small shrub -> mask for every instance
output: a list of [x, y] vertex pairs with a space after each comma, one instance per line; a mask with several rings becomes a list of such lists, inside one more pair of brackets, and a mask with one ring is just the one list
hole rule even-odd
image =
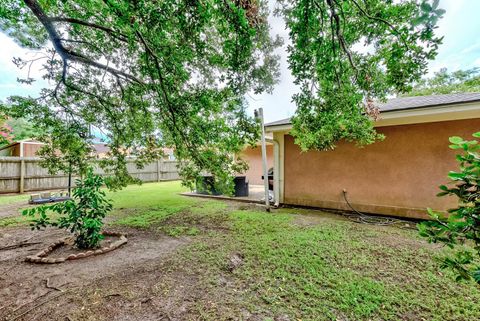
[[[457, 280], [473, 278], [480, 285], [480, 266], [475, 266], [475, 256], [480, 259], [480, 145], [477, 140], [466, 141], [460, 137], [455, 136], [450, 138], [450, 148], [464, 151], [456, 157], [459, 163], [460, 171], [456, 172], [451, 171], [448, 175], [451, 181], [452, 187], [444, 185], [440, 186], [441, 191], [437, 196], [455, 195], [458, 199], [458, 207], [448, 210], [448, 216], [428, 208], [428, 213], [433, 220], [419, 224], [420, 235], [427, 238], [431, 242], [441, 242], [452, 248], [465, 243], [473, 243], [474, 252], [464, 248], [458, 249], [453, 257], [448, 257], [444, 259], [442, 267], [452, 269], [457, 273]], [[472, 135], [480, 139], [480, 131]]]
[[[103, 220], [112, 207], [111, 201], [106, 198], [105, 192], [100, 189], [104, 183], [102, 177], [93, 174], [91, 168], [87, 173], [85, 178], [76, 180], [76, 186], [73, 191], [72, 199], [64, 202], [51, 205], [45, 205], [30, 209], [27, 209], [22, 212], [23, 215], [30, 216], [34, 218], [31, 223], [32, 229], [39, 229], [44, 228], [50, 225], [69, 230], [75, 237], [75, 244], [78, 248], [85, 249], [98, 247], [100, 242], [103, 238], [101, 231], [103, 224]], [[48, 214], [52, 212], [61, 216], [53, 222]]]

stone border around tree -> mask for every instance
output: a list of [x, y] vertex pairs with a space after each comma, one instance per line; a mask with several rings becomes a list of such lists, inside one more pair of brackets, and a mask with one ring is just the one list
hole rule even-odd
[[90, 250], [85, 252], [81, 252], [76, 254], [71, 254], [66, 257], [54, 258], [49, 258], [47, 257], [51, 252], [60, 247], [66, 244], [67, 239], [57, 241], [53, 243], [47, 248], [31, 256], [27, 256], [25, 259], [26, 262], [34, 263], [47, 264], [52, 264], [61, 263], [65, 262], [69, 260], [74, 260], [96, 255], [107, 253], [116, 249], [128, 242], [126, 235], [118, 232], [105, 231], [101, 233], [106, 236], [118, 236], [120, 239], [114, 242], [107, 247], [103, 247], [99, 249], [95, 250]]

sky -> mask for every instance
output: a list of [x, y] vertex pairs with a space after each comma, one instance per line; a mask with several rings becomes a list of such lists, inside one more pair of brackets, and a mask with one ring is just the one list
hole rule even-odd
[[[445, 16], [439, 23], [436, 33], [445, 38], [439, 49], [439, 53], [435, 60], [429, 63], [429, 75], [441, 68], [445, 67], [452, 71], [460, 69], [469, 69], [475, 67], [480, 67], [480, 20], [478, 16], [480, 9], [480, 0], [440, 0], [440, 7], [446, 10]], [[40, 89], [48, 85], [45, 81], [39, 79], [31, 85], [19, 84], [16, 78], [25, 78], [28, 70], [19, 70], [11, 61], [15, 57], [31, 58], [35, 56], [34, 52], [22, 48], [4, 34], [0, 33], [0, 101], [11, 95], [37, 95]], [[252, 115], [254, 109], [262, 107], [264, 111], [265, 122], [274, 121], [292, 116], [295, 111], [295, 106], [291, 101], [291, 97], [297, 90], [293, 83], [293, 79], [288, 69], [287, 63], [286, 44], [277, 50], [281, 57], [280, 65], [281, 71], [280, 83], [276, 86], [272, 94], [248, 95], [249, 111]], [[276, 17], [270, 17], [270, 23], [272, 27], [271, 34], [278, 34], [284, 38], [288, 39], [288, 34], [281, 19]], [[30, 74], [35, 78], [42, 74], [38, 64], [33, 66]]]

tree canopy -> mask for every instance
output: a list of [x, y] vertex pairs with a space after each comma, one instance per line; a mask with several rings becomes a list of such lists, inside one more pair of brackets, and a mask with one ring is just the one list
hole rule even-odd
[[[114, 174], [119, 185], [125, 184], [129, 179], [125, 163], [126, 151], [135, 152], [139, 165], [159, 156], [162, 147], [173, 147], [181, 165], [181, 172], [186, 182], [192, 183], [199, 174], [205, 171], [213, 174], [218, 184], [228, 187], [231, 175], [246, 168], [244, 163], [235, 156], [247, 144], [254, 144], [258, 137], [258, 123], [247, 115], [244, 95], [249, 92], [260, 93], [271, 91], [279, 76], [277, 49], [282, 40], [271, 37], [268, 19], [268, 2], [260, 0], [175, 0], [167, 1], [133, 0], [0, 0], [0, 28], [24, 47], [41, 50], [41, 54], [28, 62], [17, 57], [14, 61], [19, 67], [28, 68], [33, 63], [43, 63], [44, 77], [52, 86], [43, 89], [39, 97], [12, 97], [4, 109], [13, 117], [28, 116], [44, 134], [42, 139], [48, 143], [42, 152], [52, 170], [70, 168], [84, 172], [89, 153], [90, 125], [103, 130], [109, 138], [112, 156], [101, 165]], [[298, 108], [293, 120], [293, 134], [303, 150], [333, 148], [338, 140], [344, 139], [365, 144], [374, 142], [378, 137], [371, 122], [378, 114], [373, 101], [384, 99], [390, 92], [406, 92], [425, 72], [428, 60], [434, 58], [441, 40], [434, 33], [437, 21], [445, 12], [438, 7], [440, 1], [328, 0], [277, 0], [275, 13], [282, 16], [289, 31], [288, 62], [296, 83], [302, 90], [292, 98]], [[30, 83], [36, 79], [29, 77], [20, 81]]]
[[480, 68], [474, 68], [466, 70], [459, 70], [452, 72], [448, 72], [447, 68], [442, 68], [431, 77], [427, 78], [423, 78], [413, 86], [413, 90], [409, 92], [402, 94], [402, 96], [421, 96], [443, 94], [447, 94], [469, 92], [480, 92]]
[[15, 141], [31, 138], [35, 138], [41, 135], [41, 133], [32, 123], [32, 122], [27, 119], [23, 118], [10, 118], [5, 121], [6, 126], [10, 129], [10, 133], [12, 137]]
[[11, 129], [6, 122], [6, 117], [1, 114], [0, 115], [0, 146], [7, 144], [11, 141]]

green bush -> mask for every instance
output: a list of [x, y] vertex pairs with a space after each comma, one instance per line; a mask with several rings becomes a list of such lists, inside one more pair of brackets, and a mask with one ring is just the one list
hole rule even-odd
[[[67, 201], [50, 205], [45, 205], [30, 209], [24, 210], [22, 214], [34, 218], [31, 223], [32, 229], [39, 229], [44, 228], [50, 225], [69, 230], [75, 237], [75, 244], [78, 248], [85, 249], [94, 248], [98, 247], [100, 242], [103, 238], [101, 231], [103, 224], [103, 220], [106, 215], [112, 208], [111, 201], [107, 199], [104, 191], [100, 189], [104, 183], [102, 177], [93, 174], [91, 168], [87, 173], [85, 178], [76, 180], [76, 186], [73, 191], [72, 199]], [[49, 216], [51, 212], [61, 215], [53, 222]]]
[[[480, 284], [480, 266], [476, 265], [475, 260], [480, 257], [480, 143], [476, 140], [467, 141], [460, 137], [450, 137], [450, 148], [464, 151], [455, 157], [459, 163], [460, 171], [449, 173], [451, 187], [444, 185], [440, 186], [441, 191], [437, 196], [455, 195], [458, 199], [458, 207], [448, 210], [448, 215], [428, 209], [429, 216], [434, 220], [418, 224], [420, 235], [427, 238], [431, 242], [441, 242], [452, 248], [466, 243], [473, 244], [474, 252], [463, 247], [457, 250], [454, 257], [446, 257], [441, 267], [453, 269], [457, 275], [457, 280], [468, 279], [473, 279]], [[476, 132], [473, 137], [480, 138], [480, 132]]]

